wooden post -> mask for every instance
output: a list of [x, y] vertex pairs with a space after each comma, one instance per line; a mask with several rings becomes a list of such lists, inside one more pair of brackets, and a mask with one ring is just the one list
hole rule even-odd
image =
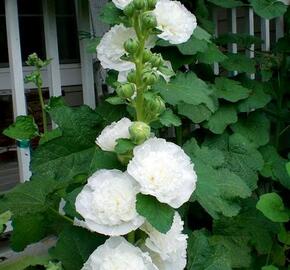
[[[9, 65], [11, 77], [11, 83], [13, 104], [14, 118], [20, 115], [27, 115], [26, 106], [26, 102], [24, 88], [24, 82], [22, 66], [22, 61], [20, 45], [19, 24], [18, 17], [18, 13], [17, 0], [5, 0], [6, 23], [7, 31], [8, 48], [9, 56]], [[29, 170], [30, 156], [30, 148], [17, 148], [18, 161], [20, 180], [22, 182], [29, 180], [31, 174]]]
[[[83, 97], [84, 103], [94, 109], [96, 105], [95, 89], [94, 80], [93, 59], [93, 55], [87, 52], [87, 47], [88, 41], [87, 39], [83, 39], [79, 41], [80, 48], [81, 66], [82, 79]], [[85, 31], [91, 33], [91, 25], [89, 8], [89, 4], [88, 0], [75, 0], [77, 19], [78, 31]]]

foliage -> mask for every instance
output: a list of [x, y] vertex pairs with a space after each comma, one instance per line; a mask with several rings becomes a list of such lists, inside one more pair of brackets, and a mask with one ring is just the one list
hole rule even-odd
[[[99, 169], [116, 169], [125, 170], [126, 161], [131, 159], [135, 144], [129, 139], [118, 140], [114, 152], [105, 152], [95, 145], [96, 138], [105, 127], [125, 116], [147, 122], [156, 136], [163, 137], [180, 145], [193, 162], [197, 176], [197, 188], [187, 203], [178, 210], [183, 218], [185, 230], [188, 235], [187, 270], [274, 269], [287, 269], [290, 243], [288, 194], [290, 186], [289, 144], [290, 128], [290, 108], [289, 97], [290, 71], [289, 58], [290, 23], [286, 21], [286, 36], [280, 39], [274, 51], [257, 53], [254, 59], [246, 58], [245, 53], [253, 43], [260, 45], [261, 41], [250, 36], [236, 34], [213, 38], [210, 9], [217, 7], [229, 8], [250, 5], [258, 15], [268, 19], [283, 15], [288, 7], [278, 0], [253, 0], [249, 1], [223, 0], [194, 1], [184, 0], [184, 4], [197, 16], [199, 25], [186, 43], [174, 45], [158, 40], [153, 53], [160, 53], [163, 59], [171, 61], [174, 72], [166, 70], [164, 66], [158, 71], [173, 75], [169, 83], [161, 77], [149, 87], [151, 92], [133, 106], [130, 100], [114, 94], [106, 96], [94, 110], [85, 105], [77, 108], [69, 108], [61, 98], [52, 98], [44, 108], [58, 128], [53, 131], [46, 131], [40, 135], [32, 117], [19, 116], [15, 123], [3, 131], [5, 135], [18, 140], [29, 140], [36, 136], [41, 136], [40, 145], [32, 152], [31, 170], [32, 174], [31, 181], [21, 184], [2, 196], [0, 200], [0, 232], [8, 219], [12, 220], [13, 231], [11, 239], [11, 248], [16, 251], [22, 251], [30, 244], [40, 241], [47, 236], [54, 235], [58, 237], [58, 242], [50, 252], [50, 259], [60, 261], [64, 270], [79, 270], [94, 250], [105, 241], [105, 237], [73, 225], [73, 218], [83, 219], [75, 210], [75, 200], [90, 176]], [[165, 233], [171, 228], [174, 216], [173, 208], [148, 195], [138, 194], [136, 206], [137, 210], [158, 232]], [[110, 2], [103, 9], [101, 19], [112, 26], [122, 22], [128, 25], [132, 22]], [[244, 51], [237, 54], [226, 53], [227, 43], [238, 43]], [[120, 93], [120, 84], [116, 82], [117, 76], [111, 73], [107, 81]], [[221, 71], [219, 76], [213, 74], [211, 65], [218, 61]], [[136, 237], [141, 246], [144, 242], [143, 231], [138, 230]], [[59, 212], [60, 200], [65, 199], [64, 213]], [[158, 112], [153, 111], [157, 105], [152, 106], [152, 101], [158, 100]], [[255, 74], [255, 80], [250, 79], [248, 74]], [[99, 42], [97, 37], [92, 44]], [[31, 75], [30, 80], [36, 79]]]

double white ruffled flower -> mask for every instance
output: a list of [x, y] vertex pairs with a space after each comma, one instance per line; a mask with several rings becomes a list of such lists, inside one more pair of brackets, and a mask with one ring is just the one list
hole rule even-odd
[[113, 152], [115, 147], [117, 143], [117, 140], [122, 138], [127, 139], [125, 138], [130, 138], [129, 129], [129, 128], [132, 124], [131, 120], [125, 117], [118, 121], [119, 122], [114, 122], [107, 126], [96, 139], [96, 143], [102, 150], [107, 151]]
[[134, 246], [127, 242], [124, 238], [120, 237], [113, 237], [108, 239], [105, 243], [97, 248], [89, 258], [87, 262], [83, 266], [82, 270], [110, 270], [114, 269], [123, 270], [159, 270], [153, 263], [148, 253], [144, 253], [138, 248]]
[[144, 218], [138, 215], [136, 209], [136, 194], [139, 193], [139, 186], [129, 175], [118, 170], [99, 170], [89, 178], [87, 183], [77, 197], [75, 205], [78, 213], [82, 215], [85, 221], [75, 220], [75, 224], [81, 226], [88, 228], [90, 230], [106, 235], [115, 236], [124, 235], [140, 227], [144, 222]]
[[172, 44], [180, 44], [188, 41], [191, 36], [197, 25], [196, 17], [182, 5], [179, 1], [163, 0], [158, 0], [155, 10], [152, 12], [155, 14], [157, 21], [157, 27], [162, 33], [158, 35], [161, 39], [169, 41]]
[[160, 202], [169, 204], [172, 208], [178, 208], [188, 201], [196, 186], [197, 177], [192, 163], [189, 157], [185, 153], [182, 148], [175, 144], [159, 138], [151, 138], [144, 142], [142, 145], [135, 147], [133, 152], [134, 156], [127, 167], [127, 171], [141, 186], [140, 191], [144, 194], [155, 196]]
[[173, 223], [171, 229], [165, 234], [160, 233], [147, 222], [141, 228], [150, 236], [146, 239], [145, 244], [146, 248], [148, 248], [149, 252], [154, 263], [158, 268], [160, 270], [182, 270], [185, 268], [186, 264], [187, 235], [182, 234], [184, 223], [177, 211], [175, 214]]

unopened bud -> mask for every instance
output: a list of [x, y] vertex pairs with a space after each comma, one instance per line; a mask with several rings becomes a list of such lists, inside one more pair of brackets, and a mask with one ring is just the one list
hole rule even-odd
[[116, 91], [119, 97], [125, 99], [131, 98], [134, 94], [136, 90], [136, 88], [135, 84], [131, 83], [127, 83], [125, 84], [124, 84], [120, 86], [116, 89]]
[[143, 53], [143, 61], [144, 63], [150, 61], [151, 58], [153, 54], [152, 53], [150, 50], [145, 50]]
[[139, 122], [135, 122], [130, 126], [129, 131], [131, 138], [132, 141], [136, 144], [141, 144], [150, 137], [151, 130], [150, 126], [143, 122], [137, 121]]
[[161, 55], [159, 54], [156, 54], [152, 55], [152, 56], [150, 60], [150, 64], [151, 63], [153, 67], [160, 67], [163, 63], [163, 59]]
[[159, 96], [157, 96], [153, 98], [149, 100], [148, 99], [147, 108], [148, 110], [153, 113], [157, 116], [164, 112], [166, 108], [165, 103], [161, 97]]
[[144, 9], [146, 4], [145, 1], [146, 0], [133, 0], [133, 2], [135, 9], [140, 10]]
[[153, 10], [156, 6], [157, 2], [157, 0], [147, 0], [147, 6], [149, 10]]
[[126, 51], [127, 52], [131, 54], [135, 54], [133, 53], [137, 52], [139, 46], [139, 42], [135, 39], [131, 38], [124, 43], [124, 47]]
[[158, 80], [158, 75], [156, 73], [152, 72], [145, 72], [142, 76], [142, 78], [143, 82], [147, 84], [147, 85], [151, 85], [155, 84]]
[[128, 82], [133, 83], [137, 82], [136, 81], [136, 71], [133, 71], [129, 72], [129, 73], [127, 77]]
[[151, 29], [156, 28], [157, 24], [157, 20], [153, 13], [151, 12], [147, 12], [142, 15], [142, 26], [146, 29]]
[[123, 11], [126, 16], [131, 17], [133, 16], [135, 9], [135, 7], [133, 3], [132, 2], [126, 6]]

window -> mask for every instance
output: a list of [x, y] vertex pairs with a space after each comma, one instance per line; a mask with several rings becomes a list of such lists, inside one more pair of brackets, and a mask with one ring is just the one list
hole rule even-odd
[[[18, 0], [19, 23], [22, 58], [24, 63], [30, 53], [36, 52], [40, 57], [45, 58], [45, 43], [43, 19], [42, 0]], [[58, 39], [60, 63], [64, 64], [71, 63], [76, 63], [80, 62], [77, 26], [75, 12], [74, 1], [68, 0], [55, 0], [56, 10], [56, 15]], [[0, 67], [8, 67], [8, 55], [7, 36], [6, 29], [4, 0], [0, 0], [0, 52], [1, 50], [0, 59]]]

